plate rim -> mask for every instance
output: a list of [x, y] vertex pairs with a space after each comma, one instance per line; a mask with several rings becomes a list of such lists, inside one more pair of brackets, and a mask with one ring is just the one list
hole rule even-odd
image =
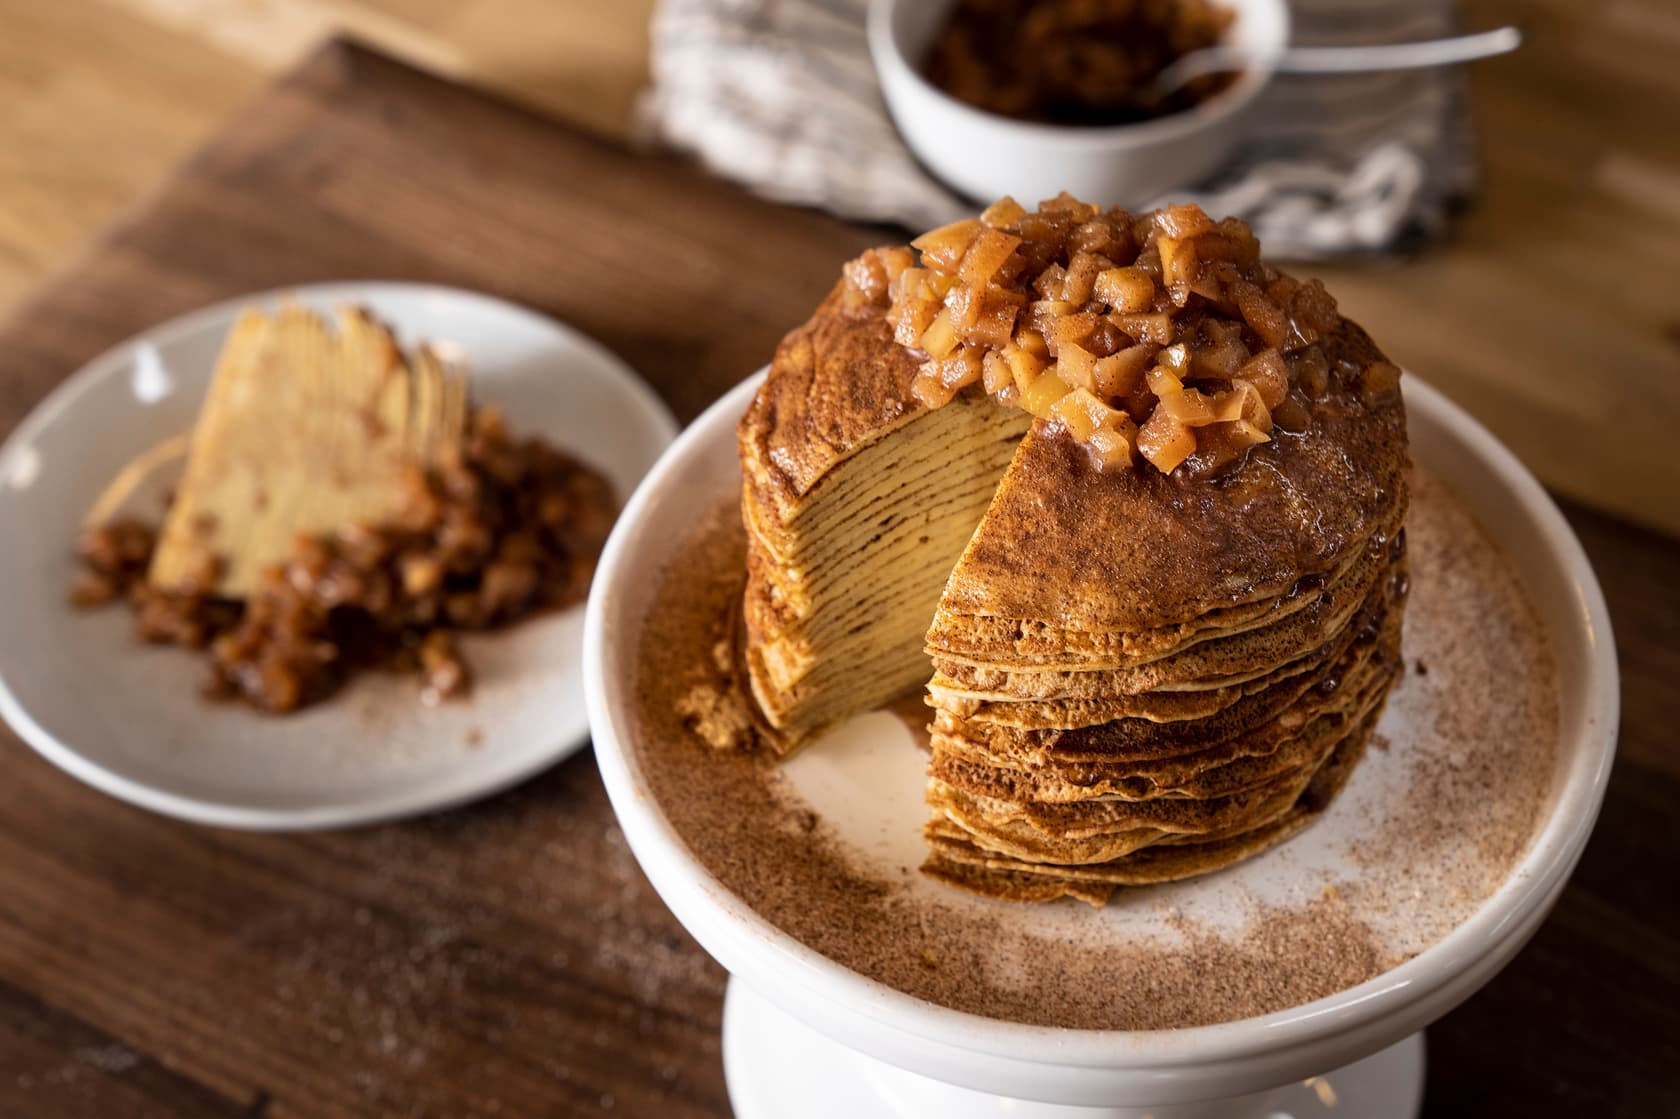
[[[304, 807], [283, 807], [243, 804], [233, 799], [180, 793], [98, 762], [46, 729], [16, 694], [0, 660], [0, 718], [36, 754], [83, 783], [126, 803], [187, 822], [239, 830], [267, 832], [303, 831], [375, 824], [450, 808], [499, 793], [580, 752], [590, 741], [586, 717], [582, 733], [559, 737], [552, 747], [515, 755], [502, 765], [465, 770], [452, 780], [403, 789], [356, 804]], [[11, 477], [19, 454], [78, 405], [81, 398], [129, 365], [141, 346], [161, 346], [215, 327], [252, 304], [270, 304], [292, 296], [315, 303], [373, 301], [385, 292], [410, 298], [437, 296], [523, 317], [589, 354], [647, 428], [658, 436], [663, 457], [681, 429], [664, 401], [627, 361], [585, 331], [534, 308], [490, 293], [442, 284], [400, 280], [368, 279], [289, 284], [237, 294], [168, 318], [107, 347], [73, 371], [36, 402], [0, 444], [0, 484]]]

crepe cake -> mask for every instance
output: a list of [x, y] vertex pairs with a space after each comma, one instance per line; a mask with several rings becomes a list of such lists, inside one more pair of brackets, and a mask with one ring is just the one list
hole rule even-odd
[[739, 442], [744, 471], [743, 516], [748, 529], [745, 656], [756, 705], [777, 732], [768, 739], [779, 750], [787, 751], [829, 724], [923, 686], [929, 673], [922, 640], [947, 576], [985, 510], [1032, 417], [978, 397], [935, 410], [919, 406], [909, 394], [918, 364], [911, 352], [897, 345], [880, 311], [841, 281], [810, 321], [787, 336], [775, 355], [768, 390], [757, 394], [739, 427]]
[[394, 524], [412, 499], [404, 474], [459, 461], [467, 423], [468, 395], [465, 372], [451, 368], [427, 345], [406, 357], [389, 328], [361, 308], [344, 307], [333, 322], [300, 304], [287, 303], [272, 315], [246, 308], [222, 348], [206, 400], [192, 432], [184, 474], [161, 530], [147, 576], [151, 585], [166, 589], [188, 588], [235, 599], [247, 599], [261, 587], [265, 572], [291, 557], [299, 535], [327, 536], [346, 524]]
[[1398, 371], [1315, 281], [1301, 283], [1264, 264], [1247, 226], [1184, 206], [1138, 215], [1092, 207], [1064, 195], [1029, 212], [1006, 198], [980, 217], [856, 259], [813, 316], [786, 338], [739, 428], [748, 555], [738, 652], [764, 739], [785, 755], [841, 719], [920, 689], [931, 709], [926, 873], [961, 887], [1006, 899], [1104, 901], [1115, 887], [1206, 874], [1296, 834], [1328, 805], [1358, 761], [1400, 668], [1408, 457]]

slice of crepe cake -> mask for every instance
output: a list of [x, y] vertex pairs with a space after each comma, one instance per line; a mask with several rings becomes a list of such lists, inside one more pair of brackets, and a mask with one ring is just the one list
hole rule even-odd
[[300, 534], [329, 535], [347, 525], [380, 526], [398, 519], [407, 500], [406, 472], [411, 468], [428, 469], [458, 460], [466, 424], [467, 392], [465, 370], [447, 365], [424, 345], [410, 358], [404, 355], [391, 331], [361, 308], [340, 310], [335, 326], [311, 310], [289, 303], [273, 316], [247, 309], [228, 335], [192, 436], [185, 472], [162, 529], [147, 578], [155, 587], [199, 591], [244, 599], [258, 587], [264, 571], [288, 559]]

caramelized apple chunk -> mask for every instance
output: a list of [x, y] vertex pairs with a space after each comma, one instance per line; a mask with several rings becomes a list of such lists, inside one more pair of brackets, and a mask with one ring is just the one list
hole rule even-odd
[[909, 246], [872, 250], [845, 267], [847, 300], [883, 307], [897, 343], [915, 352], [923, 363], [911, 387], [919, 403], [937, 408], [972, 387], [1059, 427], [1088, 450], [1099, 469], [1128, 468], [1139, 455], [1156, 470], [1201, 472], [1239, 461], [1249, 447], [1311, 428], [1311, 402], [1322, 399], [1335, 378], [1368, 406], [1377, 407], [1398, 391], [1398, 369], [1384, 361], [1360, 370], [1332, 371], [1322, 341], [1343, 327], [1335, 301], [1317, 280], [1301, 282], [1266, 265], [1251, 230], [1238, 219], [1213, 220], [1196, 205], [1181, 205], [1141, 214], [1101, 209], [1064, 193], [1030, 211], [1006, 196], [979, 215], [925, 233]]

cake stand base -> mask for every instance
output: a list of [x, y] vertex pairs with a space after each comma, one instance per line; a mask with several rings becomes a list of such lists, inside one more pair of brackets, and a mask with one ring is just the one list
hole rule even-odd
[[723, 1016], [723, 1060], [729, 1095], [738, 1119], [974, 1119], [995, 1115], [1019, 1119], [1292, 1119], [1358, 1115], [1364, 1119], [1416, 1119], [1420, 1109], [1424, 1077], [1424, 1045], [1421, 1031], [1361, 1061], [1303, 1082], [1254, 1095], [1188, 1104], [1146, 1107], [1083, 1107], [1041, 1103], [996, 1096], [922, 1077], [847, 1048], [789, 1016], [733, 978], [728, 984]]

